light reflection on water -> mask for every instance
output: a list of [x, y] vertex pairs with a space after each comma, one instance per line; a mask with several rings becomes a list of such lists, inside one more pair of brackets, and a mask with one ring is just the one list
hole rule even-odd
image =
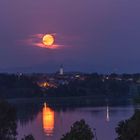
[[52, 136], [53, 135], [54, 127], [54, 111], [50, 108], [48, 106], [45, 102], [44, 104], [42, 116], [43, 118], [43, 125], [44, 133], [48, 136]]
[[[134, 106], [120, 106], [122, 107], [117, 106], [113, 107], [108, 105], [101, 107], [77, 107], [79, 108], [55, 109], [55, 110], [49, 107], [47, 103], [43, 103], [45, 104], [40, 104], [40, 109], [35, 107], [34, 105], [32, 108], [30, 104], [27, 111], [27, 105], [24, 109], [24, 103], [22, 106], [22, 111], [20, 108], [19, 110], [25, 113], [20, 113], [21, 114], [19, 117], [19, 122], [20, 122], [20, 118], [24, 118], [26, 119], [25, 123], [19, 123], [18, 122], [18, 132], [19, 136], [18, 137], [19, 139], [25, 135], [32, 133], [35, 137], [36, 140], [59, 140], [63, 134], [64, 134], [69, 131], [71, 125], [76, 121], [81, 119], [85, 119], [85, 121], [89, 124], [92, 129], [96, 128], [97, 134], [97, 138], [100, 140], [113, 140], [116, 138], [115, 127], [117, 126], [118, 122], [122, 120], [127, 119], [133, 115], [135, 108]], [[34, 111], [33, 112], [33, 108], [38, 110]], [[26, 115], [23, 117], [23, 114]], [[32, 110], [32, 112], [30, 111], [28, 110]], [[28, 111], [27, 113], [25, 112]], [[29, 119], [32, 118], [34, 119]]]

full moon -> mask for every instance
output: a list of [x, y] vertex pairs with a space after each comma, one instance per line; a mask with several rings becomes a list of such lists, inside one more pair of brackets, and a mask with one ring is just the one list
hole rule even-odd
[[45, 36], [44, 34], [42, 41], [45, 46], [50, 46], [54, 44], [54, 36], [50, 34], [46, 34]]

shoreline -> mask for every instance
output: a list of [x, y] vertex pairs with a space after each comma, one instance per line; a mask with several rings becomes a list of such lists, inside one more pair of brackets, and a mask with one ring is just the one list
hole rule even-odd
[[41, 98], [19, 98], [7, 99], [5, 100], [9, 102], [10, 103], [15, 104], [26, 103], [24, 104], [32, 103], [39, 104], [37, 103], [43, 104], [45, 102], [51, 107], [55, 108], [56, 107], [71, 107], [86, 106], [84, 107], [89, 106], [101, 106], [108, 105], [112, 106], [119, 105], [127, 105], [134, 104], [133, 99], [134, 98], [127, 98], [123, 99], [125, 98], [109, 99], [105, 98], [93, 97], [89, 96], [91, 97], [79, 96], [81, 97], [53, 97], [45, 98], [47, 97]]

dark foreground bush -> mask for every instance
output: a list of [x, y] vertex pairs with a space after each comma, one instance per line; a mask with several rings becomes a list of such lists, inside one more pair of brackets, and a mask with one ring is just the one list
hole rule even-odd
[[92, 132], [90, 127], [86, 124], [84, 120], [80, 120], [82, 121], [78, 121], [73, 124], [71, 128], [70, 132], [69, 132], [64, 135], [63, 136], [61, 139], [62, 140], [92, 140], [94, 137], [93, 132]]
[[23, 136], [25, 137], [20, 140], [35, 140], [33, 136], [30, 134], [31, 135]]
[[[13, 107], [8, 103], [4, 101], [1, 101], [0, 99], [0, 140], [17, 140], [16, 135], [17, 137], [17, 117], [15, 108]], [[26, 136], [20, 140], [35, 140], [33, 136], [31, 135], [27, 135], [29, 136]]]
[[16, 117], [16, 113], [15, 109], [6, 102], [2, 101], [0, 101], [0, 140], [15, 140], [16, 138], [17, 133], [16, 129], [17, 129]]
[[118, 134], [118, 138], [117, 136], [116, 140], [140, 140], [140, 110], [136, 110], [134, 114], [130, 119], [123, 121], [122, 121], [119, 123], [117, 129], [116, 127], [116, 131]]

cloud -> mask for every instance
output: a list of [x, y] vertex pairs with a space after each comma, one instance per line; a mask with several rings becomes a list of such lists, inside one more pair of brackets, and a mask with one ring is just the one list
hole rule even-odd
[[[43, 34], [39, 33], [41, 34], [36, 34], [28, 36], [28, 38], [23, 40], [20, 40], [21, 43], [24, 44], [31, 46], [42, 47], [40, 48], [51, 49], [58, 49], [62, 47], [64, 45], [61, 45], [57, 43], [56, 44], [56, 40], [55, 43], [53, 45], [49, 46], [44, 45], [42, 41], [42, 39], [45, 34]], [[48, 33], [54, 36], [55, 39], [57, 34], [55, 33], [54, 33]]]
[[[56, 49], [54, 50], [59, 49], [70, 48], [74, 46], [76, 47], [77, 46], [79, 47], [81, 45], [77, 45], [83, 43], [84, 42], [80, 41], [80, 39], [81, 37], [77, 35], [66, 35], [54, 33], [50, 33], [42, 34], [44, 33], [39, 33], [37, 34], [29, 35], [28, 37], [22, 40], [20, 40], [17, 42], [21, 44], [24, 45], [22, 44], [29, 46], [33, 46], [42, 48], [47, 49], [52, 49], [50, 50]], [[42, 41], [43, 36], [47, 34], [49, 34], [54, 36], [55, 40], [53, 45], [49, 46], [44, 45]], [[76, 45], [74, 45], [75, 43]]]

